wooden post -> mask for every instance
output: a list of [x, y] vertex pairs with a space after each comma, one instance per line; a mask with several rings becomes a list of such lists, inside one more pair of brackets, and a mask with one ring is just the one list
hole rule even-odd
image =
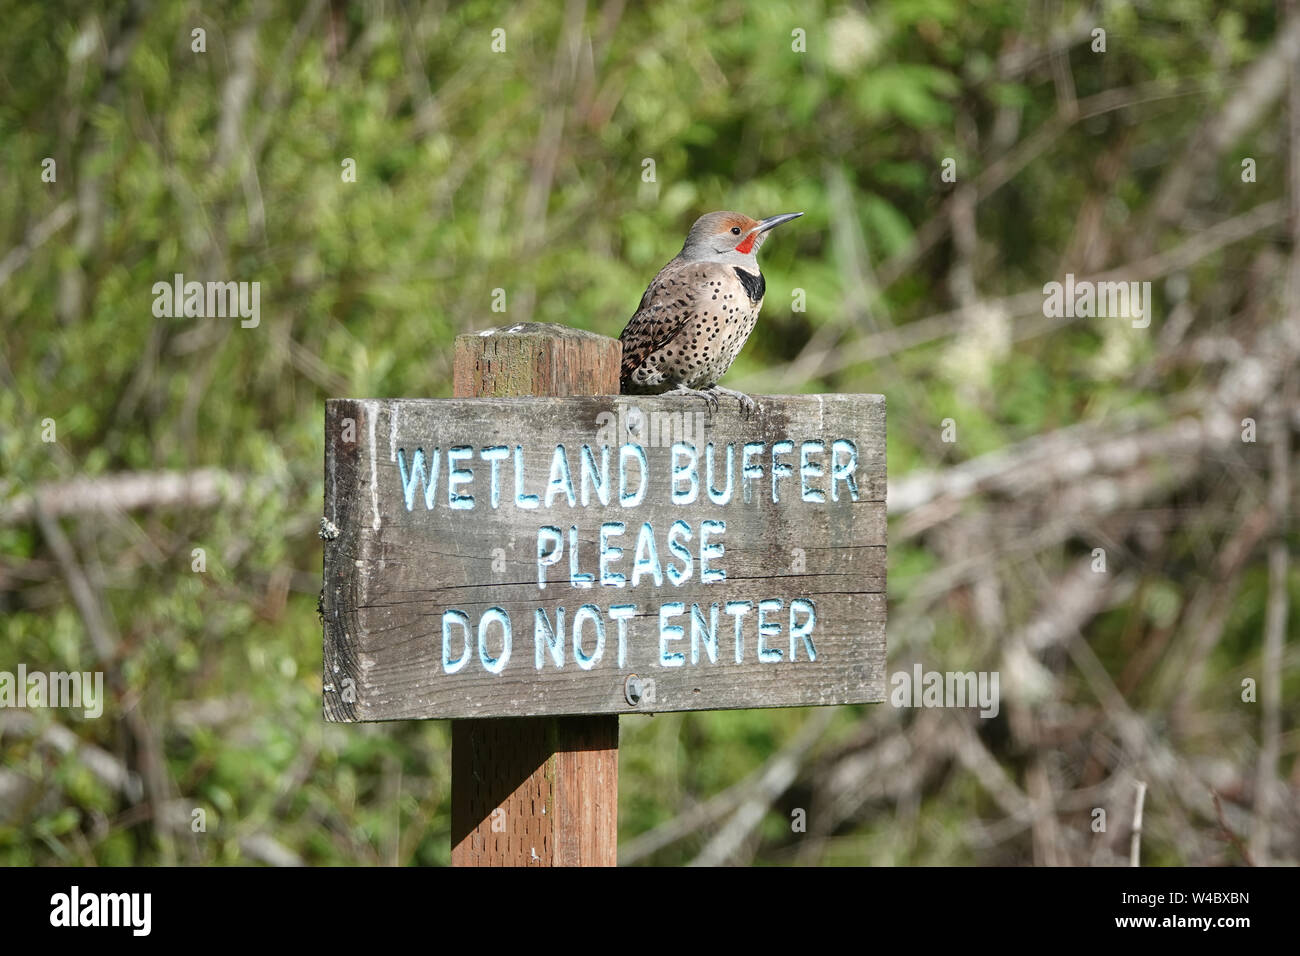
[[[617, 858], [618, 717], [613, 715], [454, 720], [452, 728], [452, 863], [456, 866], [615, 866]], [[557, 325], [531, 323], [459, 336], [455, 342], [453, 391], [456, 397], [574, 396], [618, 394], [621, 344], [615, 339]]]
[[455, 399], [329, 399], [325, 407], [322, 619], [324, 716], [331, 721], [453, 719], [452, 858], [456, 865], [615, 865], [619, 714], [881, 702], [885, 699], [886, 453], [883, 395], [760, 396], [757, 414], [742, 415], [734, 404], [711, 413], [670, 396], [618, 396], [619, 343], [607, 338], [554, 326], [522, 325], [458, 338], [455, 351]]

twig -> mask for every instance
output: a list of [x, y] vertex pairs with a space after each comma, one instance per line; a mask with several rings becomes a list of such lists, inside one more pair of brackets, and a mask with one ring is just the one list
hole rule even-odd
[[1256, 774], [1254, 824], [1251, 835], [1252, 849], [1261, 866], [1270, 864], [1270, 836], [1276, 799], [1277, 767], [1280, 751], [1283, 658], [1288, 614], [1287, 584], [1289, 569], [1288, 544], [1285, 536], [1290, 492], [1289, 466], [1290, 462], [1289, 428], [1285, 419], [1286, 399], [1280, 397], [1272, 405], [1273, 436], [1269, 506], [1273, 521], [1272, 538], [1268, 552], [1269, 577], [1260, 683], [1261, 721], [1261, 741]]
[[[55, 518], [48, 513], [42, 499], [33, 499], [34, 515], [44, 538], [55, 556], [80, 614], [100, 665], [104, 667], [117, 699], [122, 700], [126, 683], [117, 665], [119, 646], [118, 637], [102, 600], [82, 569], [70, 542]], [[167, 799], [169, 780], [159, 738], [137, 706], [131, 706], [122, 715], [125, 726], [135, 740], [140, 774], [144, 782], [148, 801], [155, 808], [163, 807]], [[175, 863], [174, 841], [168, 829], [155, 823], [154, 830], [164, 866]]]
[[1246, 864], [1254, 867], [1256, 864], [1246, 844], [1231, 828], [1226, 820], [1218, 791], [1211, 790], [1212, 797], [1221, 836], [1237, 850]]
[[73, 600], [81, 616], [98, 662], [106, 668], [114, 664], [118, 651], [118, 640], [104, 612], [97, 595], [78, 562], [71, 544], [43, 499], [32, 498], [31, 509], [42, 534], [54, 555], [67, 584]]
[[49, 519], [82, 514], [109, 514], [146, 508], [202, 508], [211, 507], [233, 499], [246, 487], [245, 479], [218, 469], [200, 469], [189, 472], [136, 472], [75, 479], [39, 487], [32, 493], [20, 494], [0, 505], [0, 526], [19, 524], [38, 516], [37, 501]]
[[802, 733], [759, 770], [708, 800], [675, 815], [672, 819], [635, 839], [619, 849], [619, 865], [632, 865], [642, 861], [662, 849], [722, 819], [739, 807], [756, 788], [760, 787], [772, 763], [783, 760], [793, 749], [804, 747]]
[[820, 738], [833, 715], [826, 709], [821, 709], [802, 726], [794, 741], [769, 761], [753, 787], [726, 825], [714, 836], [690, 865], [695, 866], [719, 866], [730, 860], [760, 824], [771, 806], [796, 780], [804, 755]]
[[1136, 784], [1137, 789], [1130, 849], [1130, 867], [1140, 867], [1140, 852], [1143, 818], [1144, 803], [1147, 789], [1146, 783], [1138, 780]]
[[139, 801], [144, 794], [139, 775], [132, 771], [115, 755], [93, 744], [83, 741], [71, 729], [56, 721], [41, 728], [37, 719], [30, 714], [19, 710], [12, 710], [0, 715], [0, 735], [12, 733], [35, 737], [39, 743], [47, 745], [62, 754], [73, 756], [97, 779], [105, 786], [120, 793], [130, 802]]
[[[978, 199], [982, 201], [1010, 181], [1031, 162], [1054, 145], [1073, 125], [1087, 119], [1151, 102], [1201, 93], [1210, 85], [1224, 83], [1221, 73], [1195, 77], [1172, 84], [1163, 80], [1103, 91], [1078, 102], [1078, 113], [1069, 119], [1059, 112], [990, 164], [978, 175], [976, 182]], [[912, 245], [884, 262], [878, 271], [881, 287], [886, 288], [903, 275], [908, 274], [917, 261], [945, 236], [950, 222], [946, 203], [916, 233]]]
[[[1277, 785], [1277, 767], [1280, 750], [1283, 655], [1287, 626], [1289, 557], [1286, 537], [1291, 487], [1289, 470], [1291, 453], [1288, 411], [1295, 406], [1295, 376], [1291, 375], [1270, 404], [1271, 457], [1268, 502], [1273, 524], [1268, 554], [1269, 578], [1260, 687], [1261, 717], [1261, 741], [1255, 783], [1255, 813], [1251, 835], [1252, 853], [1262, 866], [1270, 865], [1270, 846]], [[1300, 320], [1300, 308], [1295, 299], [1300, 293], [1300, 156], [1296, 155], [1300, 140], [1300, 38], [1289, 62], [1289, 194], [1291, 217], [1292, 248], [1282, 309], [1293, 325]], [[1289, 34], [1300, 35], [1300, 11], [1293, 0], [1284, 4]]]
[[[1153, 280], [1184, 269], [1228, 246], [1252, 237], [1285, 222], [1287, 209], [1282, 199], [1263, 202], [1246, 212], [1222, 221], [1194, 235], [1175, 247], [1118, 268], [1077, 278], [1075, 283]], [[825, 358], [810, 374], [824, 376], [838, 372], [854, 365], [925, 344], [959, 332], [964, 327], [967, 309], [958, 308], [911, 321], [826, 353]], [[1041, 287], [982, 302], [980, 306], [1002, 312], [1011, 317], [1035, 317], [1039, 323], [1054, 328], [1078, 319], [1046, 319], [1041, 315], [1044, 298]], [[1015, 337], [1024, 337], [1022, 330]]]
[[1027, 823], [1034, 819], [1034, 804], [1010, 778], [1005, 770], [988, 750], [968, 721], [958, 716], [953, 721], [954, 725], [948, 739], [951, 751], [964, 768], [970, 771], [1008, 817]]
[[1281, 94], [1290, 71], [1300, 55], [1300, 17], [1290, 17], [1273, 46], [1251, 64], [1242, 79], [1241, 86], [1216, 113], [1206, 117], [1200, 128], [1191, 138], [1180, 160], [1164, 178], [1150, 207], [1146, 228], [1140, 231], [1135, 249], [1144, 251], [1150, 244], [1154, 228], [1162, 221], [1167, 221], [1184, 208], [1188, 194], [1209, 164], [1253, 126], [1267, 106]]
[[999, 79], [1004, 82], [1019, 78], [1051, 57], [1067, 53], [1070, 48], [1088, 39], [1097, 21], [1097, 11], [1086, 8], [1077, 11], [1069, 24], [1061, 26], [1058, 15], [1052, 18], [1053, 25], [1046, 42], [1035, 46], [1026, 46], [1019, 37], [1016, 45], [999, 54], [997, 62], [997, 74]]
[[76, 211], [74, 201], [66, 200], [60, 204], [46, 217], [30, 229], [20, 244], [12, 249], [0, 262], [0, 288], [6, 283], [12, 274], [24, 265], [32, 253], [71, 221]]
[[285, 846], [268, 833], [258, 832], [239, 838], [239, 846], [242, 854], [246, 857], [276, 867], [302, 867], [304, 862], [297, 853]]

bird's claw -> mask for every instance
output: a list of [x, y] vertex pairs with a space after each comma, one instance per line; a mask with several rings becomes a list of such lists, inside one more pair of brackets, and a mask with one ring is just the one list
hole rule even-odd
[[755, 401], [745, 393], [735, 390], [715, 385], [700, 389], [693, 389], [684, 385], [680, 385], [670, 391], [663, 393], [667, 395], [685, 395], [699, 397], [704, 401], [709, 412], [710, 416], [720, 409], [721, 396], [731, 396], [738, 400], [740, 411], [743, 417], [748, 418], [755, 412], [757, 406]]
[[712, 389], [695, 389], [679, 384], [676, 388], [662, 394], [667, 395], [678, 395], [698, 397], [704, 401], [710, 416], [720, 407], [720, 400]]
[[714, 396], [716, 403], [718, 395], [728, 395], [737, 399], [742, 417], [748, 418], [753, 414], [756, 408], [756, 402], [748, 395], [739, 391], [720, 386], [714, 385], [707, 390]]

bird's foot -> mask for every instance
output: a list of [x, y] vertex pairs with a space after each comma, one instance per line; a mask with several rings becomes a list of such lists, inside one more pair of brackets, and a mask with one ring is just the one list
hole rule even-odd
[[748, 418], [756, 408], [756, 403], [751, 397], [742, 392], [717, 385], [713, 385], [707, 390], [715, 396], [725, 395], [733, 397], [738, 400], [742, 416]]
[[700, 398], [705, 402], [711, 415], [720, 405], [719, 399], [712, 389], [699, 390], [690, 388], [683, 384], [678, 384], [672, 389], [661, 394], [668, 396], [691, 396]]

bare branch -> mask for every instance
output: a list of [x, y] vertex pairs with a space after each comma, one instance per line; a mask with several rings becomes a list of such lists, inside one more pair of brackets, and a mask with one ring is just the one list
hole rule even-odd
[[233, 500], [248, 486], [242, 477], [217, 469], [201, 469], [190, 472], [138, 472], [74, 479], [40, 487], [33, 493], [18, 494], [7, 502], [0, 503], [0, 526], [24, 523], [37, 515], [37, 499], [41, 508], [52, 519], [73, 515], [106, 514], [150, 508], [208, 508]]

